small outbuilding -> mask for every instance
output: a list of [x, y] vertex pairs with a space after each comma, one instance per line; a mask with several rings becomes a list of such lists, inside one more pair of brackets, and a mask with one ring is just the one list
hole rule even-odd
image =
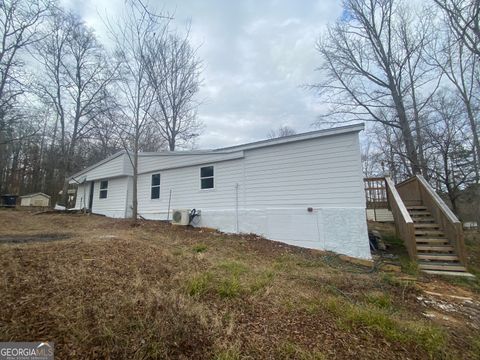
[[50, 196], [46, 194], [40, 192], [26, 195], [20, 197], [21, 199], [20, 206], [44, 207], [48, 207], [50, 203]]
[[14, 208], [16, 207], [18, 195], [9, 194], [5, 194], [0, 196], [0, 207]]

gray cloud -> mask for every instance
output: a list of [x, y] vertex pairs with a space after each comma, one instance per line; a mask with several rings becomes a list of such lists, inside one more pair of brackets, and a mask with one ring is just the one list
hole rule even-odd
[[[342, 9], [340, 0], [299, 1], [279, 0], [253, 1], [232, 1], [212, 0], [208, 1], [188, 0], [180, 1], [168, 0], [163, 2], [149, 2], [151, 6], [174, 13], [177, 26], [182, 29], [191, 20], [192, 40], [199, 47], [199, 53], [204, 65], [204, 84], [198, 98], [203, 100], [199, 110], [199, 116], [205, 124], [205, 130], [197, 142], [200, 148], [219, 147], [257, 140], [264, 138], [270, 129], [283, 125], [288, 125], [299, 131], [309, 130], [322, 106], [314, 96], [300, 85], [313, 82], [318, 75], [314, 71], [320, 59], [314, 48], [316, 39], [327, 24], [341, 15]], [[83, 17], [103, 41], [107, 41], [101, 18], [105, 13], [112, 18], [123, 5], [123, 0], [87, 0], [80, 3], [74, 0], [64, 0], [65, 5]]]

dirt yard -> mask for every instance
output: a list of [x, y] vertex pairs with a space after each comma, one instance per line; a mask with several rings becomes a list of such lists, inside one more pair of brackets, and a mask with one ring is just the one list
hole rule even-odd
[[[411, 264], [400, 257], [402, 272], [387, 272], [383, 263], [372, 269], [341, 261], [335, 254], [297, 248], [251, 236], [232, 236], [205, 230], [177, 227], [157, 222], [141, 222], [133, 226], [132, 222], [95, 216], [56, 214], [34, 215], [26, 212], [2, 210], [0, 217], [0, 341], [55, 341], [56, 358], [167, 359], [480, 359], [480, 288], [478, 280], [451, 280], [420, 275]], [[479, 271], [479, 235], [469, 234], [469, 250], [476, 256], [471, 258], [473, 271]]]

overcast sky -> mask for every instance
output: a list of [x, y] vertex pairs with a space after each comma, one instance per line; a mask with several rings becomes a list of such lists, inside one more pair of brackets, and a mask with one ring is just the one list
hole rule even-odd
[[[287, 124], [298, 132], [313, 130], [311, 126], [319, 112], [321, 104], [312, 93], [301, 86], [313, 82], [319, 75], [314, 70], [319, 62], [319, 56], [314, 47], [317, 39], [328, 23], [339, 17], [342, 11], [340, 0], [264, 0], [260, 1], [194, 0], [151, 0], [149, 5], [174, 13], [176, 27], [185, 28], [185, 24], [191, 21], [192, 42], [199, 47], [199, 55], [203, 63], [203, 85], [199, 93], [199, 99], [203, 101], [198, 113], [206, 128], [197, 141], [198, 148], [220, 147], [264, 139], [270, 129]], [[124, 0], [63, 0], [64, 5], [81, 16], [94, 29], [102, 42], [107, 41], [102, 19], [105, 14], [112, 18], [124, 6]]]

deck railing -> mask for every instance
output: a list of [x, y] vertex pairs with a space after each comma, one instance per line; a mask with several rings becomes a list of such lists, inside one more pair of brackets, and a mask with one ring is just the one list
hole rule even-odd
[[389, 207], [394, 217], [397, 234], [404, 242], [411, 259], [416, 260], [417, 253], [415, 235], [415, 229], [413, 221], [392, 180], [388, 176], [385, 179]]

